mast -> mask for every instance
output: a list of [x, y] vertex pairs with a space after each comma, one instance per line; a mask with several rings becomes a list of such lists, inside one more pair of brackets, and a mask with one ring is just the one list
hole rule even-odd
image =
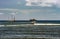
[[16, 21], [15, 20], [16, 11], [15, 13], [11, 13], [12, 17], [12, 21]]

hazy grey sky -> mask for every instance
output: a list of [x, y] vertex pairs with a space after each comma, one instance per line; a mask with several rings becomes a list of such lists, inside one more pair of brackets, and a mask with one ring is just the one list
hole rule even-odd
[[[35, 18], [35, 19], [44, 20], [60, 20], [60, 0], [0, 0], [0, 20], [8, 20], [9, 18], [9, 20], [13, 19], [13, 14], [15, 16], [16, 20], [17, 20], [26, 19], [24, 20], [28, 19]], [[14, 14], [15, 13], [17, 14]]]

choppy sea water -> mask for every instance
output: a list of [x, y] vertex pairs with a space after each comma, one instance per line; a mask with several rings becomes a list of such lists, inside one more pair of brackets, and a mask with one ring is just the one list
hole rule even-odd
[[47, 26], [40, 26], [42, 25], [38, 26], [34, 25], [30, 26], [25, 26], [27, 25], [23, 26], [17, 26], [5, 27], [0, 27], [0, 38], [47, 38], [51, 39], [49, 38], [59, 39], [60, 35], [60, 26], [57, 26], [53, 25], [55, 26], [49, 25], [51, 26], [45, 25]]

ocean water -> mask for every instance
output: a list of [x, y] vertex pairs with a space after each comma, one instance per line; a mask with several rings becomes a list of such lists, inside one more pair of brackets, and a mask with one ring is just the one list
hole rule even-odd
[[[60, 25], [30, 25], [32, 24], [28, 25], [22, 24], [24, 26], [19, 25], [21, 26], [7, 26], [5, 25], [4, 27], [0, 27], [0, 38], [3, 39], [8, 39], [11, 38], [9, 39], [14, 38], [31, 38], [38, 39], [36, 38], [47, 39], [59, 39], [60, 37]], [[53, 23], [57, 23], [58, 22], [51, 22]], [[41, 20], [40, 23], [42, 23]], [[4, 22], [3, 21], [3, 23], [4, 23]], [[39, 23], [39, 22], [38, 21], [38, 23]], [[50, 22], [49, 21], [49, 23], [50, 23]], [[14, 23], [13, 22], [13, 24], [14, 24]], [[18, 22], [18, 24], [19, 24], [19, 23]], [[59, 24], [60, 23], [58, 23], [58, 24]]]
[[60, 37], [60, 26], [25, 26], [27, 27], [23, 26], [19, 26], [17, 27], [0, 27], [0, 38], [26, 38], [24, 37], [29, 38], [40, 38], [43, 37], [41, 38], [49, 37], [47, 38], [54, 37]]

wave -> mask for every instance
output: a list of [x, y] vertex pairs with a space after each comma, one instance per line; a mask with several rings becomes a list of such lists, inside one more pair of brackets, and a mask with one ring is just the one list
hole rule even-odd
[[56, 24], [50, 23], [52, 24], [44, 23], [34, 23], [34, 25], [60, 25], [60, 24]]

